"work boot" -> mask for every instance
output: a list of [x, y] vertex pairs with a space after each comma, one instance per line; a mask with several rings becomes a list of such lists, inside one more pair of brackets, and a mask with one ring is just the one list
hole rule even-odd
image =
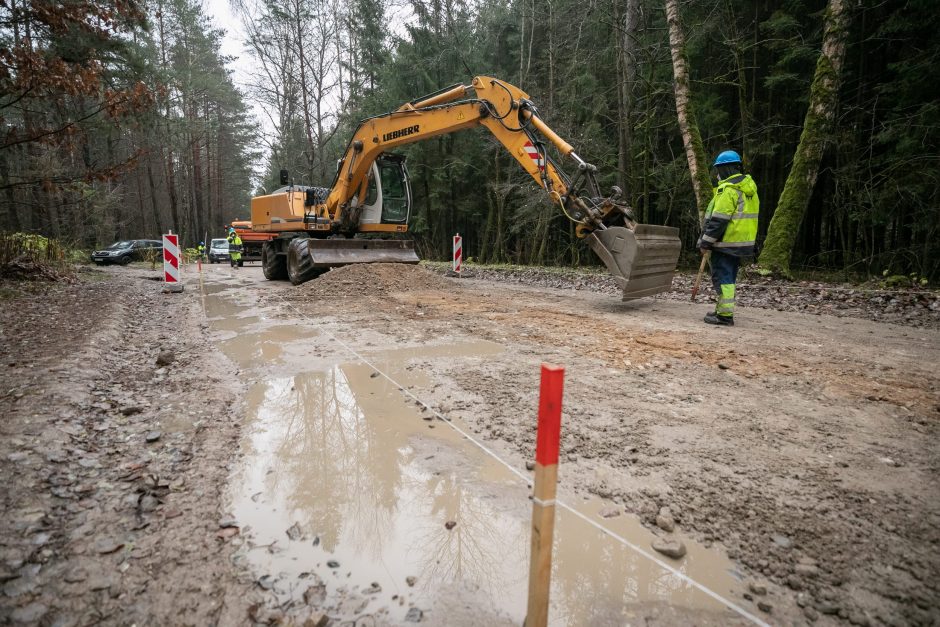
[[734, 326], [733, 316], [721, 316], [714, 312], [710, 312], [704, 316], [704, 323], [722, 326]]

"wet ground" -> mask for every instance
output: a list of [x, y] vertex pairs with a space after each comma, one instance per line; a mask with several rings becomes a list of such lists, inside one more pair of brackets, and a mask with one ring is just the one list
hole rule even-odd
[[[472, 369], [507, 350], [500, 342], [443, 338], [417, 346], [402, 347], [398, 339], [370, 331], [352, 347], [343, 339], [349, 328], [306, 316], [278, 297], [287, 285], [264, 283], [259, 288], [271, 298], [257, 298], [253, 275], [233, 272], [231, 276], [206, 275], [203, 285], [205, 309], [219, 346], [250, 381], [240, 461], [231, 481], [232, 514], [247, 542], [242, 555], [262, 586], [273, 591], [282, 610], [318, 599], [329, 616], [342, 622], [366, 615], [395, 624], [417, 618], [436, 624], [519, 624], [525, 617], [531, 508], [525, 467], [514, 469], [465, 436], [471, 427], [458, 418], [423, 405], [422, 397], [438, 386], [433, 375], [440, 367]], [[615, 624], [646, 614], [696, 618], [700, 625], [747, 622], [693, 585], [624, 544], [624, 540], [648, 551], [654, 537], [634, 516], [600, 517], [606, 505], [596, 498], [573, 501], [582, 518], [565, 509], [558, 512], [552, 595], [552, 625]], [[673, 567], [721, 595], [742, 593], [742, 574], [724, 555], [685, 538], [688, 555]]]
[[[752, 618], [772, 624], [932, 625], [940, 623], [940, 447], [936, 438], [940, 407], [940, 332], [847, 318], [741, 308], [734, 329], [708, 329], [699, 322], [706, 306], [656, 300], [621, 303], [611, 295], [435, 276], [419, 267], [364, 267], [333, 272], [301, 287], [264, 281], [258, 267], [187, 269], [184, 293], [163, 296], [150, 270], [135, 266], [82, 271], [79, 284], [0, 288], [0, 414], [0, 505], [0, 623], [56, 625], [421, 624], [520, 624], [525, 611], [530, 485], [539, 364], [550, 362], [566, 365], [559, 490], [551, 616], [556, 625], [743, 625]], [[654, 539], [681, 539], [688, 555], [674, 560], [651, 550]]]

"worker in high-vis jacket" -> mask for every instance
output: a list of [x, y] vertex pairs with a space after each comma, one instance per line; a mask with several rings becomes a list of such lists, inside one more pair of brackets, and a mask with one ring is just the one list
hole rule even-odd
[[230, 228], [228, 237], [229, 247], [229, 255], [231, 267], [236, 268], [240, 266], [243, 243], [239, 235], [234, 228]]
[[756, 185], [750, 175], [744, 174], [741, 158], [737, 152], [728, 149], [719, 154], [713, 165], [717, 172], [718, 184], [706, 211], [703, 233], [698, 242], [698, 246], [703, 255], [710, 251], [711, 275], [717, 301], [715, 310], [705, 316], [704, 321], [709, 324], [733, 326], [736, 294], [736, 278], [741, 260], [753, 256], [755, 252], [755, 243], [758, 227], [759, 201]]

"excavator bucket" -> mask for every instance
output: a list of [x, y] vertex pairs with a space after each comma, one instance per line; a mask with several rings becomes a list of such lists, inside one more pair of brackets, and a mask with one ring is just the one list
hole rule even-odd
[[404, 263], [415, 264], [420, 261], [414, 250], [412, 241], [398, 240], [354, 239], [309, 239], [309, 246], [311, 268], [325, 268], [360, 263]]
[[623, 227], [610, 227], [605, 230], [596, 230], [587, 236], [587, 242], [594, 252], [600, 257], [623, 291], [623, 301], [652, 295], [670, 290], [681, 247], [677, 228], [653, 225], [637, 224], [634, 229]]

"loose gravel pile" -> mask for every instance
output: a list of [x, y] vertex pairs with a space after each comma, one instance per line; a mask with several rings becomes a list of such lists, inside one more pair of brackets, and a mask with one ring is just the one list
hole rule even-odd
[[355, 296], [359, 297], [382, 296], [397, 292], [402, 292], [452, 289], [453, 284], [446, 279], [423, 267], [415, 265], [386, 263], [356, 264], [333, 269], [319, 277], [302, 285], [304, 296], [312, 296], [318, 298]]

